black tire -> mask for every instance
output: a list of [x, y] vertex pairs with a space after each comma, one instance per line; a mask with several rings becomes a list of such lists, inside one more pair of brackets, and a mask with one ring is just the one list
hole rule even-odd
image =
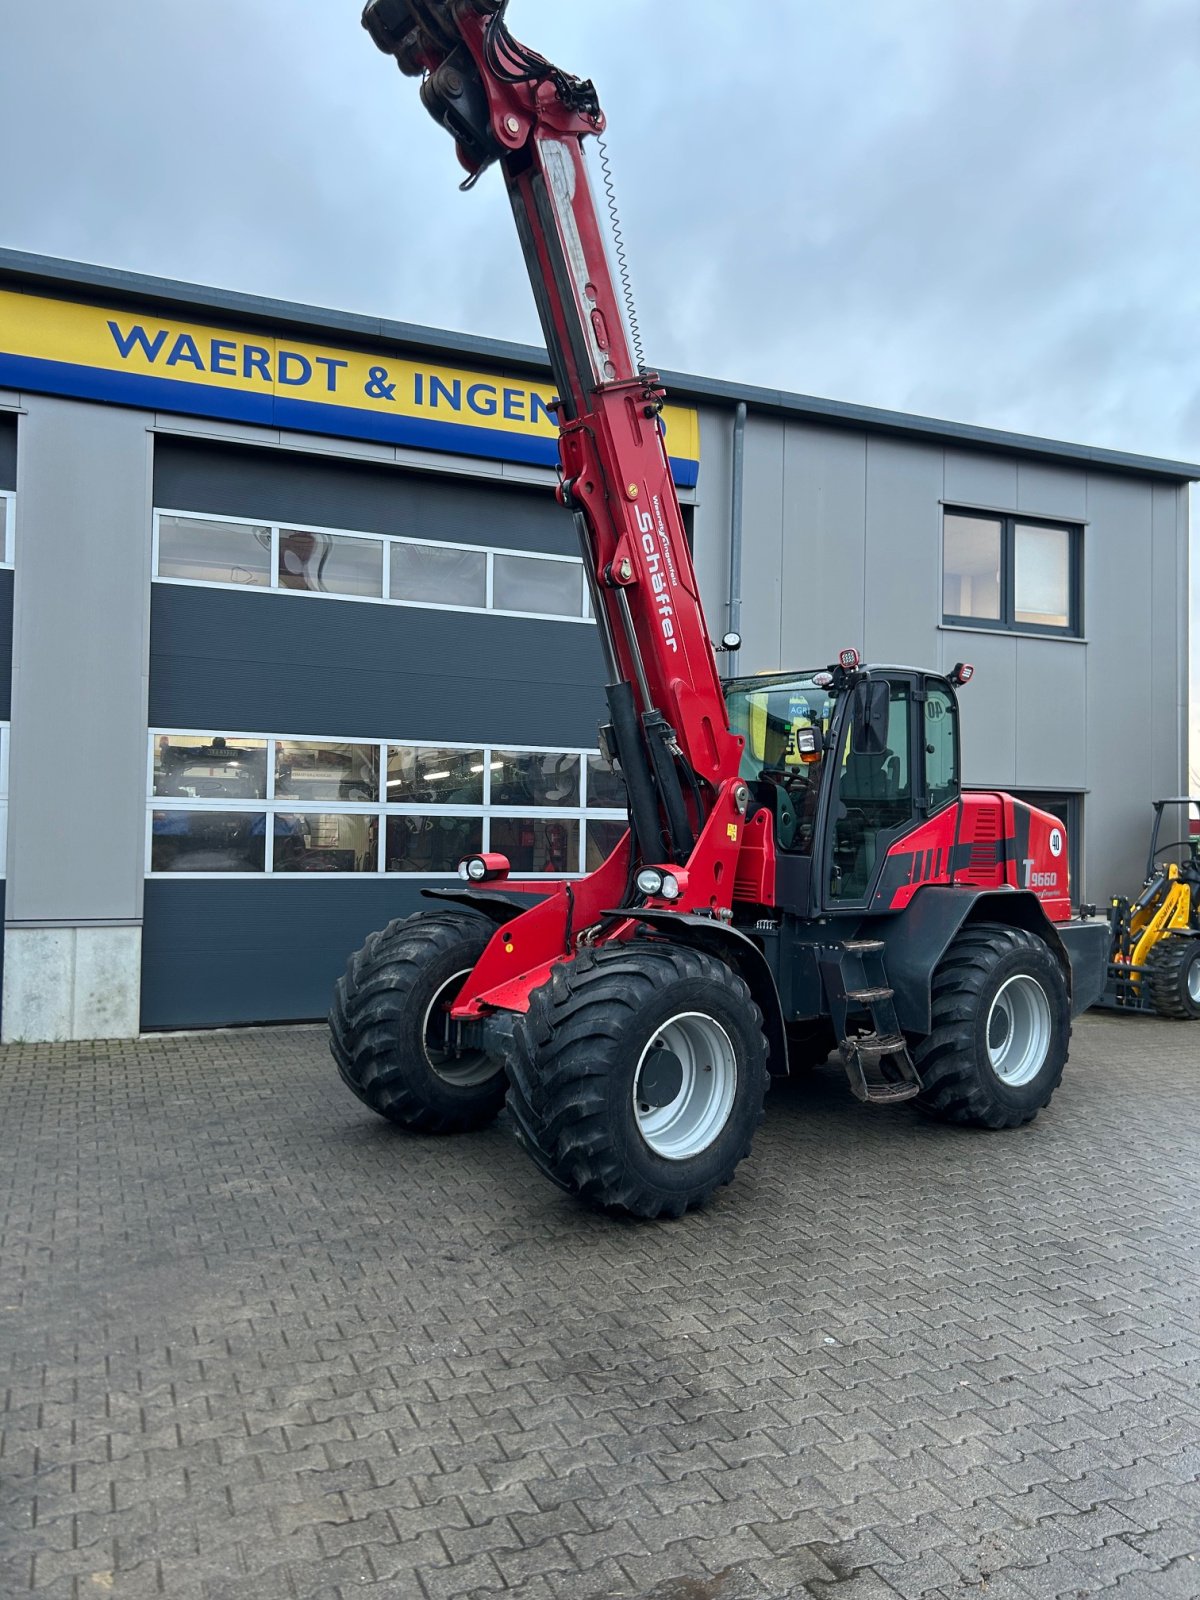
[[[1000, 925], [980, 924], [965, 928], [952, 943], [933, 977], [932, 1032], [914, 1049], [914, 1060], [923, 1085], [917, 1104], [937, 1120], [990, 1129], [1012, 1128], [1031, 1121], [1051, 1100], [1067, 1062], [1070, 1037], [1070, 1008], [1066, 981], [1056, 956], [1044, 941], [1023, 930]], [[1028, 1052], [1010, 1064], [1014, 1081], [1005, 1081], [989, 1056], [989, 1028], [993, 1050], [1002, 1050], [1010, 1037], [1016, 1049], [1022, 1035], [1009, 1007], [1014, 1003], [1030, 1015]], [[1002, 989], [1009, 998], [996, 1003]], [[1020, 1077], [1022, 1060], [1029, 1076]], [[1009, 988], [1012, 979], [1026, 980]]]
[[825, 1063], [837, 1045], [836, 1031], [831, 1020], [827, 1018], [819, 1018], [801, 1023], [788, 1024], [786, 1036], [789, 1074], [796, 1076], [815, 1071]]
[[1159, 940], [1151, 949], [1143, 977], [1148, 999], [1161, 1017], [1178, 1020], [1194, 1020], [1200, 1017], [1200, 938], [1190, 938], [1174, 935]]
[[[521, 1142], [548, 1177], [596, 1208], [642, 1218], [677, 1217], [706, 1201], [717, 1187], [730, 1182], [739, 1163], [749, 1154], [769, 1082], [761, 1015], [745, 983], [725, 963], [706, 954], [664, 941], [639, 943], [588, 952], [555, 968], [550, 981], [532, 994], [529, 1012], [517, 1020], [508, 1057], [509, 1105]], [[686, 1106], [718, 1105], [710, 1114], [716, 1130], [705, 1147], [677, 1158], [658, 1153], [647, 1141], [633, 1098], [641, 1066], [662, 1029], [708, 1029], [722, 1056], [698, 1070], [715, 1074], [706, 1084], [696, 1069], [697, 1055], [679, 1093], [695, 1092]], [[661, 1103], [662, 1117], [670, 1117], [679, 1100]], [[728, 1110], [718, 1091], [727, 1086]], [[681, 1061], [668, 1050], [674, 1067]]]
[[490, 1124], [503, 1105], [506, 1086], [502, 1062], [481, 1055], [438, 1067], [431, 1056], [425, 1030], [431, 1005], [444, 988], [448, 1001], [458, 989], [446, 989], [454, 977], [473, 968], [495, 929], [487, 919], [465, 910], [419, 912], [370, 935], [337, 983], [329, 1019], [332, 1053], [343, 1081], [362, 1102], [379, 1115], [410, 1130], [427, 1133], [456, 1133]]

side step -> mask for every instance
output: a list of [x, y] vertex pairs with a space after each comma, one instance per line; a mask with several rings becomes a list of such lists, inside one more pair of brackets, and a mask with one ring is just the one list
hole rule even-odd
[[896, 1017], [893, 988], [887, 983], [882, 955], [883, 941], [863, 939], [846, 941], [821, 960], [820, 967], [841, 1056], [853, 1095], [863, 1103], [892, 1104], [915, 1097], [923, 1088]]

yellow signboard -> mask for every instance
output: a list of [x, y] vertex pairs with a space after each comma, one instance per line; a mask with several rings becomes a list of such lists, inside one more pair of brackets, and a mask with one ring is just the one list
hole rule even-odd
[[[150, 314], [0, 290], [0, 385], [169, 411], [544, 465], [557, 462], [551, 387], [522, 378], [230, 329]], [[699, 425], [694, 409], [667, 405], [663, 420], [675, 479], [682, 486], [694, 486], [698, 475]]]

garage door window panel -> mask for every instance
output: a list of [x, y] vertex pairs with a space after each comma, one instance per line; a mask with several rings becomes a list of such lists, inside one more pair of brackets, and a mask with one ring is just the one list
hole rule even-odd
[[272, 530], [269, 525], [163, 515], [158, 520], [158, 576], [241, 587], [269, 587], [271, 583], [271, 558]]
[[390, 595], [392, 599], [405, 602], [484, 610], [487, 605], [487, 552], [480, 550], [462, 549], [450, 546], [392, 541], [390, 553]]
[[496, 610], [547, 616], [580, 617], [583, 612], [583, 565], [573, 562], [497, 553], [493, 558], [493, 606]]
[[220, 804], [267, 798], [267, 741], [221, 736], [160, 735], [154, 744], [153, 795], [159, 797]]
[[463, 818], [445, 814], [407, 813], [387, 818], [385, 869], [389, 872], [406, 872], [426, 874], [456, 874], [459, 861], [466, 855], [483, 851], [483, 817]]
[[627, 804], [626, 787], [621, 773], [598, 755], [588, 755], [586, 769], [587, 792], [586, 799], [589, 807], [618, 809], [624, 812]]
[[617, 846], [627, 830], [628, 824], [626, 818], [616, 819], [589, 819], [586, 825], [586, 848], [585, 871], [590, 872], [597, 870]]
[[325, 872], [339, 873], [376, 872], [378, 867], [378, 822], [375, 816], [356, 814], [277, 812], [274, 817], [273, 838], [273, 871], [278, 872]]
[[485, 784], [485, 752], [481, 749], [417, 746], [388, 746], [386, 799], [391, 804], [479, 806], [483, 804]]
[[495, 749], [490, 764], [490, 801], [497, 806], [539, 806], [574, 807], [580, 803], [580, 758], [577, 754], [553, 752], [523, 752]]
[[263, 813], [172, 809], [154, 810], [152, 816], [151, 870], [155, 872], [226, 873], [260, 873], [266, 870], [267, 816]]
[[6, 491], [0, 491], [0, 566], [7, 567], [13, 565], [13, 535], [15, 495]]
[[275, 741], [275, 796], [310, 802], [376, 802], [380, 796], [380, 761], [378, 745], [286, 740]]
[[380, 541], [336, 535], [323, 532], [281, 529], [279, 534], [278, 563], [279, 587], [316, 593], [379, 598], [383, 595], [383, 546]]
[[507, 857], [514, 873], [551, 874], [576, 873], [579, 869], [579, 824], [577, 820], [529, 816], [492, 816], [490, 849]]

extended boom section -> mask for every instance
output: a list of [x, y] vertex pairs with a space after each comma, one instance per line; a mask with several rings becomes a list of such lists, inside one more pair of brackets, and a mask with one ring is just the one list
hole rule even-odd
[[741, 829], [737, 777], [742, 741], [731, 734], [662, 431], [662, 385], [635, 361], [582, 143], [604, 131], [604, 117], [591, 84], [569, 76], [512, 39], [504, 23], [505, 4], [479, 0], [372, 0], [363, 19], [374, 41], [407, 73], [423, 75], [422, 102], [454, 138], [471, 183], [487, 165], [498, 165], [507, 186], [558, 390], [562, 503], [576, 512], [593, 604], [609, 668], [610, 744], [625, 777], [630, 799], [633, 863], [678, 865], [681, 908], [729, 914]]

